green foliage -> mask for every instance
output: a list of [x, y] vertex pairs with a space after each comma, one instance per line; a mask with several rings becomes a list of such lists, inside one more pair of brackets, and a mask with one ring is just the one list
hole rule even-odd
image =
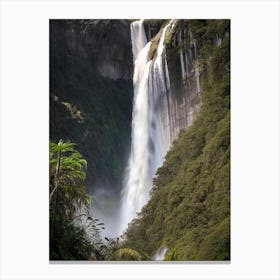
[[208, 47], [213, 46], [213, 43], [216, 38], [216, 36], [222, 37], [226, 34], [225, 33], [230, 31], [230, 21], [228, 20], [216, 20], [210, 19], [212, 20], [189, 20], [188, 22], [193, 36], [196, 40], [199, 48], [202, 49], [206, 46]]
[[94, 247], [88, 239], [86, 233], [84, 229], [75, 225], [71, 222], [63, 217], [59, 215], [55, 215], [55, 219], [51, 227], [52, 234], [50, 240], [50, 260], [87, 260], [91, 258]]
[[56, 206], [58, 202], [61, 204], [60, 211], [63, 207], [64, 215], [71, 219], [72, 219], [74, 214], [84, 205], [89, 205], [91, 202], [91, 197], [86, 192], [86, 188], [81, 184], [84, 180], [86, 176], [85, 170], [87, 165], [87, 163], [82, 157], [80, 153], [74, 149], [75, 144], [70, 142], [71, 141], [63, 142], [61, 139], [58, 143], [50, 142], [50, 158], [49, 156], [50, 163], [49, 167], [50, 185], [49, 183], [50, 191], [50, 204], [51, 210], [55, 211]]
[[129, 248], [124, 248], [120, 249], [118, 239], [101, 238], [100, 232], [106, 228], [103, 223], [89, 215], [89, 207], [91, 203], [91, 198], [87, 193], [85, 188], [82, 184], [86, 176], [86, 162], [75, 148], [76, 144], [69, 141], [60, 140], [58, 143], [50, 142], [49, 161], [50, 159], [50, 210], [50, 260], [122, 260], [126, 258], [130, 260], [148, 259], [145, 255]]
[[[49, 208], [50, 218], [50, 260], [73, 260], [88, 259], [91, 257], [94, 246], [87, 234], [90, 230], [86, 231], [84, 227], [80, 226], [76, 221], [75, 215], [80, 212], [85, 210], [91, 203], [91, 197], [86, 193], [86, 189], [82, 184], [86, 176], [85, 170], [87, 165], [86, 161], [82, 157], [80, 153], [74, 148], [75, 144], [69, 141], [60, 140], [58, 143], [50, 142], [49, 158], [50, 162], [49, 167], [50, 169], [49, 174], [50, 178], [49, 189], [50, 196], [49, 200], [50, 210]], [[96, 236], [96, 229], [93, 230]], [[91, 224], [92, 228], [96, 226]]]
[[149, 259], [146, 255], [142, 254], [139, 252], [133, 249], [129, 248], [119, 248], [113, 253], [110, 259], [111, 260], [115, 260], [122, 261], [120, 260], [136, 261], [147, 260]]
[[201, 248], [198, 253], [197, 258], [201, 260], [229, 260], [230, 258], [230, 221], [229, 217], [227, 217], [220, 223], [216, 226], [214, 228], [205, 238], [202, 242], [200, 248]]
[[119, 238], [115, 239], [112, 238], [110, 239], [106, 237], [105, 236], [105, 241], [104, 241], [100, 239], [98, 243], [97, 241], [95, 244], [94, 256], [95, 254], [95, 260], [111, 260], [114, 253], [119, 247]]
[[164, 260], [167, 261], [176, 261], [177, 259], [177, 250], [175, 249], [171, 252], [170, 252], [166, 255]]
[[[219, 260], [230, 259], [230, 225], [229, 221], [230, 209], [230, 63], [230, 42], [228, 37], [224, 37], [220, 46], [212, 44], [217, 34], [222, 37], [229, 28], [229, 21], [198, 21], [187, 21], [198, 46], [198, 62], [200, 66], [202, 93], [202, 105], [200, 113], [192, 125], [187, 131], [181, 133], [166, 157], [164, 164], [157, 172], [150, 200], [136, 219], [130, 224], [125, 236], [127, 245], [146, 252], [151, 255], [162, 246], [168, 247], [165, 260]], [[179, 23], [175, 30], [175, 35], [181, 27]], [[173, 54], [171, 50], [168, 57], [170, 62]]]

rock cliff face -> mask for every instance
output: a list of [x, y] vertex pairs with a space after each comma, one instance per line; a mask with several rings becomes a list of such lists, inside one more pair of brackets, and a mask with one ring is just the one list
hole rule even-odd
[[131, 80], [133, 72], [133, 62], [131, 56], [130, 22], [126, 20], [93, 20], [85, 23], [85, 27], [83, 31], [86, 48], [91, 54], [99, 72], [104, 76], [115, 80], [120, 79]]
[[181, 21], [177, 21], [174, 25], [167, 47], [167, 63], [169, 68], [170, 82], [170, 87], [171, 99], [176, 101], [172, 113], [174, 116], [174, 134], [173, 138], [177, 138], [179, 132], [189, 127], [197, 116], [200, 110], [201, 104], [200, 70], [198, 60], [198, 51], [196, 41], [192, 37], [191, 31], [187, 22]]
[[146, 19], [148, 20], [144, 20], [144, 25], [146, 36], [148, 41], [152, 41], [150, 40], [157, 35], [163, 25], [165, 21], [166, 20], [157, 19], [159, 20], [150, 19], [152, 20]]
[[55, 53], [55, 46], [59, 47], [59, 46], [64, 45], [65, 49], [69, 54], [74, 52], [78, 54], [80, 59], [88, 59], [89, 61], [102, 76], [110, 78], [114, 80], [118, 79], [131, 80], [133, 71], [133, 62], [131, 58], [130, 22], [126, 20], [52, 20], [50, 23], [50, 30], [52, 49]]
[[[193, 37], [192, 34], [189, 20], [173, 20], [172, 27], [167, 34], [165, 42], [165, 54], [167, 65], [165, 72], [166, 86], [169, 87], [168, 94], [169, 101], [168, 104], [169, 125], [171, 142], [176, 139], [181, 131], [187, 129], [193, 122], [199, 113], [201, 105], [201, 95], [200, 74], [201, 70], [198, 61], [198, 51], [196, 41]], [[164, 27], [170, 20], [145, 20], [144, 24], [147, 37], [152, 43], [150, 51], [150, 58], [153, 59], [156, 53], [161, 33]]]

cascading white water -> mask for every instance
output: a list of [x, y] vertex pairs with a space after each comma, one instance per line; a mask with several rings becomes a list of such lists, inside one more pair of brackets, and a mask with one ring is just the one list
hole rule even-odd
[[165, 257], [167, 250], [167, 248], [162, 248], [158, 250], [152, 258], [153, 260], [158, 261], [163, 261]]
[[144, 47], [147, 43], [146, 35], [145, 32], [144, 27], [144, 23], [143, 25], [144, 20], [142, 20], [138, 21], [132, 22], [130, 27], [131, 31], [131, 40], [132, 46], [133, 60], [134, 65], [137, 58], [137, 57], [140, 52]]
[[166, 58], [164, 52], [164, 41], [167, 30], [172, 24], [173, 20], [169, 22], [162, 31], [157, 50], [156, 59], [148, 61], [151, 42], [147, 42], [143, 21], [144, 20], [136, 21], [131, 24], [131, 31], [132, 47], [134, 62], [134, 74], [133, 76], [134, 90], [133, 113], [132, 118], [132, 138], [131, 151], [128, 163], [122, 200], [122, 209], [120, 233], [126, 228], [128, 224], [137, 214], [147, 202], [149, 198], [149, 192], [152, 186], [152, 181], [157, 169], [162, 165], [165, 155], [171, 144], [168, 108], [168, 97], [167, 95], [169, 78], [167, 69]]
[[172, 139], [171, 138], [172, 134], [170, 130], [170, 115], [168, 111], [170, 106], [167, 105], [172, 101], [168, 99], [169, 83], [169, 75], [166, 60], [166, 56], [164, 52], [164, 43], [167, 30], [171, 27], [174, 20], [171, 20], [164, 28], [161, 35], [158, 46], [156, 56], [151, 66], [149, 80], [149, 119], [150, 153], [150, 177], [153, 178], [157, 170], [163, 163], [166, 153], [170, 147]]
[[127, 225], [130, 220], [135, 217], [136, 212], [139, 211], [147, 199], [146, 187], [149, 183], [148, 172], [149, 168], [148, 164], [149, 156], [149, 151], [148, 146], [149, 142], [148, 123], [148, 89], [147, 84], [149, 73], [150, 62], [148, 62], [148, 56], [150, 48], [150, 43], [146, 44], [147, 41], [143, 24], [143, 20], [136, 21], [131, 24], [131, 35], [134, 64], [134, 73], [133, 77], [134, 93], [132, 123], [132, 139], [131, 150], [125, 180], [125, 186], [122, 199], [121, 220], [121, 231], [126, 228]]

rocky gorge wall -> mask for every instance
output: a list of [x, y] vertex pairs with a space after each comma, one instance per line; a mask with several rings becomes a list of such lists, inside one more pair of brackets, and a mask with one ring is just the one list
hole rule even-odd
[[[196, 41], [192, 36], [191, 30], [189, 24], [190, 20], [174, 20], [171, 28], [166, 37], [165, 44], [165, 52], [167, 67], [165, 77], [168, 89], [169, 98], [168, 106], [169, 122], [169, 126], [171, 138], [171, 142], [175, 140], [181, 131], [187, 129], [193, 122], [199, 113], [201, 105], [201, 98], [200, 71], [198, 60], [198, 51]], [[144, 21], [147, 38], [150, 38], [152, 44], [150, 52], [150, 59], [154, 58], [159, 41], [160, 35], [164, 27], [168, 21], [164, 20], [146, 20]]]

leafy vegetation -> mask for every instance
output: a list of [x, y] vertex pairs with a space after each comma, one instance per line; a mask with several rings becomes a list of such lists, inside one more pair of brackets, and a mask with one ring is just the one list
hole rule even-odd
[[92, 202], [92, 198], [87, 194], [86, 189], [82, 184], [86, 177], [86, 169], [87, 163], [75, 148], [75, 144], [69, 141], [60, 140], [58, 143], [50, 142], [50, 153], [49, 157], [50, 163], [49, 203], [50, 247], [50, 260], [145, 260], [149, 258], [146, 255], [130, 248], [124, 248], [119, 243], [119, 238], [116, 239], [102, 238], [100, 234], [105, 228], [104, 224], [89, 214], [89, 207]]
[[87, 162], [82, 158], [81, 154], [74, 149], [75, 144], [70, 142], [71, 141], [64, 142], [61, 140], [56, 144], [50, 141], [50, 204], [58, 197], [65, 199], [63, 204], [68, 217], [73, 219], [73, 214], [77, 211], [77, 207], [80, 208], [83, 204], [88, 205], [91, 201], [91, 197], [87, 195], [85, 187], [80, 184], [86, 177], [85, 168], [86, 170]]
[[60, 140], [58, 143], [50, 142], [50, 154], [49, 158], [50, 162], [50, 169], [49, 173], [50, 177], [49, 190], [50, 195], [49, 199], [50, 209], [50, 260], [77, 260], [100, 259], [105, 259], [111, 249], [115, 247], [116, 241], [107, 239], [107, 243], [103, 243], [99, 233], [101, 229], [104, 229], [104, 223], [100, 223], [98, 219], [95, 219], [89, 215], [89, 207], [92, 202], [92, 198], [87, 194], [86, 189], [82, 184], [86, 177], [86, 171], [87, 163], [82, 157], [80, 153], [74, 148], [75, 144], [69, 141]]
[[91, 198], [86, 192], [86, 190], [82, 183], [86, 176], [85, 170], [87, 165], [86, 161], [82, 157], [80, 153], [74, 149], [75, 144], [69, 141], [65, 142], [61, 140], [58, 143], [50, 142], [50, 153], [49, 157], [50, 163], [49, 167], [50, 169], [49, 173], [50, 179], [49, 186], [50, 224], [50, 259], [89, 259], [92, 249], [92, 245], [86, 237], [84, 229], [75, 225], [74, 221], [77, 214], [84, 206], [86, 209], [91, 202]]
[[116, 250], [111, 257], [110, 260], [131, 260], [138, 261], [145, 260], [149, 260], [149, 258], [148, 256], [133, 249], [129, 248], [120, 248]]
[[[188, 21], [193, 36], [199, 44], [198, 53], [198, 61], [201, 73], [202, 99], [202, 106], [200, 114], [189, 129], [181, 134], [166, 157], [164, 164], [158, 171], [151, 194], [151, 198], [147, 205], [143, 208], [137, 219], [133, 220], [125, 234], [126, 240], [126, 245], [151, 255], [159, 248], [163, 246], [168, 248], [165, 260], [230, 260], [230, 109], [230, 44], [229, 37], [223, 36], [229, 27], [229, 21]], [[223, 38], [221, 45], [212, 44], [217, 30]], [[177, 50], [169, 49], [169, 56], [180, 50], [177, 46]]]

